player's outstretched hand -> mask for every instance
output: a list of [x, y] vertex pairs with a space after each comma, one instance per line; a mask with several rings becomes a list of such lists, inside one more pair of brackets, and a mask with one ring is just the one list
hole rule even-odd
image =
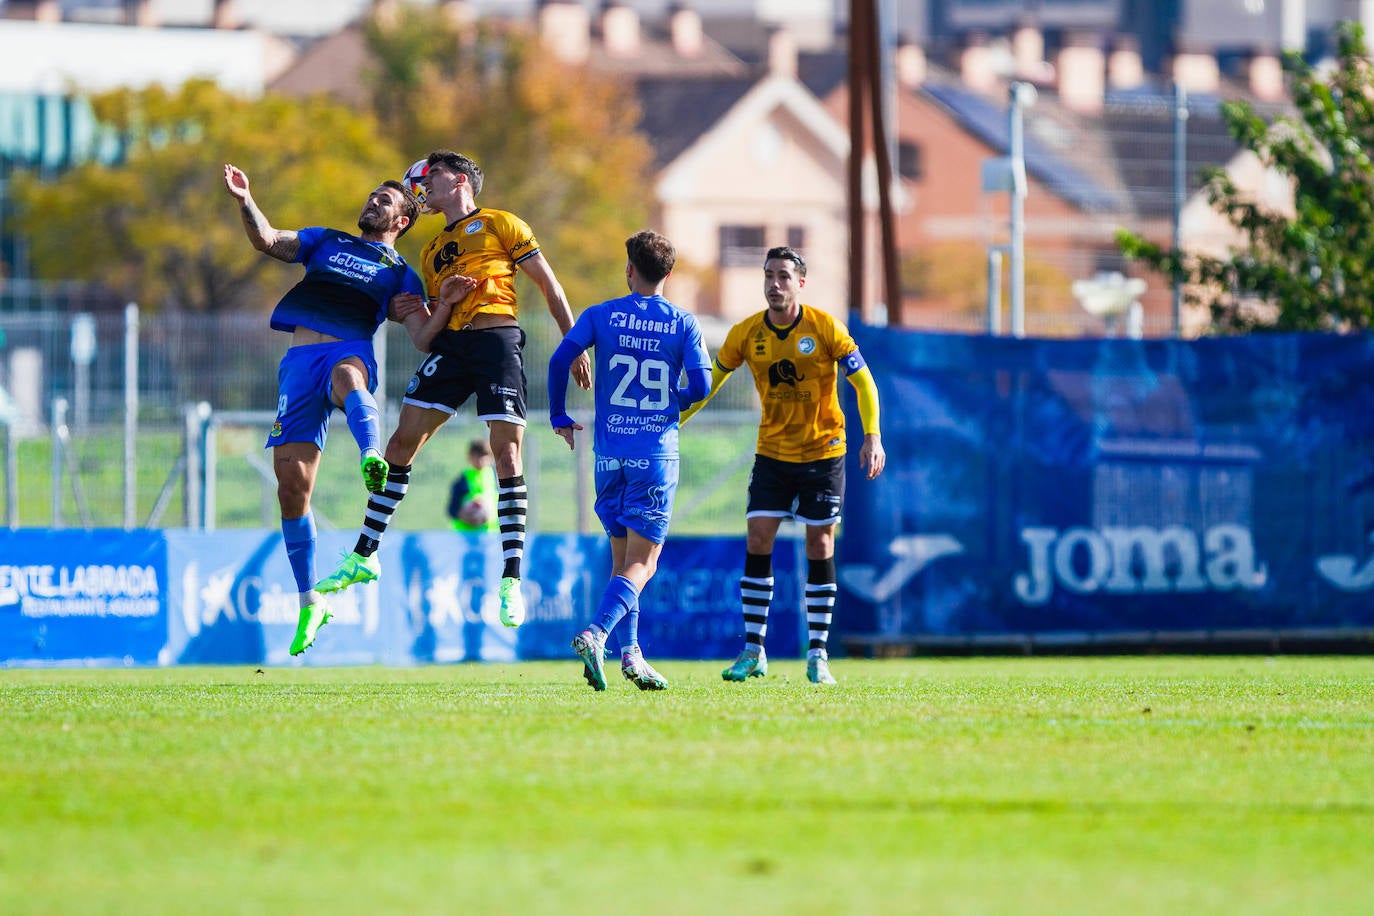
[[242, 201], [249, 197], [249, 181], [246, 173], [231, 164], [224, 164], [224, 180], [228, 193], [236, 199]]
[[867, 479], [872, 480], [881, 474], [885, 466], [885, 453], [879, 436], [875, 434], [867, 434], [864, 439], [860, 452], [860, 465], [867, 470]]
[[572, 450], [575, 446], [574, 433], [583, 429], [581, 425], [577, 423], [568, 415], [564, 412], [555, 413], [551, 410], [550, 422], [554, 432], [564, 439]]
[[583, 426], [572, 421], [569, 425], [554, 426], [554, 432], [564, 439], [570, 449], [575, 449], [575, 431], [579, 431], [583, 430]]

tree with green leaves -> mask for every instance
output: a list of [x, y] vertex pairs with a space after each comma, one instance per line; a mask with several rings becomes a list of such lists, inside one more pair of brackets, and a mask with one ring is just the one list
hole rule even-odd
[[[376, 109], [390, 139], [410, 153], [398, 170], [436, 148], [454, 149], [476, 160], [484, 171], [486, 189], [477, 202], [518, 214], [533, 227], [575, 310], [606, 298], [623, 279], [624, 239], [645, 226], [651, 204], [650, 146], [636, 131], [638, 111], [632, 88], [625, 82], [559, 62], [540, 50], [538, 39], [516, 25], [483, 21], [458, 29], [440, 8], [407, 5], [386, 21], [371, 19], [364, 31], [372, 63], [368, 76]], [[422, 217], [411, 244], [421, 244], [441, 228]]]
[[166, 308], [200, 312], [239, 309], [267, 311], [298, 278], [244, 244], [237, 209], [223, 194], [223, 163], [236, 162], [253, 173], [256, 192], [275, 224], [284, 227], [325, 225], [353, 232], [362, 196], [384, 179], [399, 177], [396, 165], [404, 156], [388, 141], [374, 117], [321, 97], [300, 99], [277, 95], [249, 98], [225, 92], [210, 81], [196, 79], [170, 91], [160, 87], [104, 93], [90, 99], [99, 123], [120, 138], [122, 158], [114, 163], [88, 162], [47, 183], [22, 174], [13, 182], [16, 228], [28, 238], [36, 276], [99, 282], [151, 312]]
[[1117, 234], [1121, 252], [1183, 284], [1185, 303], [1209, 308], [1214, 332], [1365, 330], [1374, 325], [1374, 166], [1369, 151], [1374, 148], [1374, 76], [1360, 25], [1347, 22], [1337, 30], [1337, 51], [1332, 69], [1315, 69], [1296, 54], [1285, 55], [1284, 66], [1291, 75], [1295, 115], [1266, 122], [1245, 102], [1224, 102], [1221, 112], [1233, 136], [1266, 166], [1289, 179], [1294, 193], [1292, 215], [1266, 209], [1239, 189], [1225, 169], [1213, 168], [1204, 175], [1207, 200], [1247, 242], [1224, 258], [1158, 246], [1129, 231]]

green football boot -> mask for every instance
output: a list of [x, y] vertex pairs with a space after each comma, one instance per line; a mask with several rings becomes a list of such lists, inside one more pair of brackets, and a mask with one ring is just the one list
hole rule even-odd
[[499, 588], [500, 608], [500, 621], [504, 626], [514, 628], [519, 626], [524, 622], [526, 612], [524, 600], [520, 588], [520, 578], [506, 577], [501, 580]]
[[365, 557], [353, 552], [344, 556], [338, 568], [331, 574], [315, 585], [315, 590], [326, 594], [339, 592], [352, 585], [368, 583], [377, 580], [380, 575], [380, 561], [376, 554]]
[[768, 666], [765, 652], [761, 646], [756, 648], [751, 645], [747, 645], [734, 662], [722, 672], [722, 679], [729, 681], [743, 681], [751, 677], [762, 677], [766, 675]]
[[588, 628], [577, 634], [572, 641], [571, 646], [584, 663], [584, 677], [589, 685], [596, 691], [600, 692], [606, 690], [606, 683], [604, 669], [604, 647], [605, 637]]
[[296, 632], [290, 648], [290, 654], [297, 657], [313, 644], [319, 629], [331, 619], [331, 615], [326, 604], [323, 601], [308, 605], [300, 610]]
[[381, 456], [370, 454], [362, 458], [361, 465], [361, 471], [367, 491], [375, 495], [384, 491], [389, 470], [389, 465]]

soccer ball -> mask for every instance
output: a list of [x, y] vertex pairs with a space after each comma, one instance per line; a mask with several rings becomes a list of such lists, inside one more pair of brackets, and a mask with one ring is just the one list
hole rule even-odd
[[459, 511], [459, 518], [464, 522], [471, 525], [483, 525], [487, 523], [490, 517], [488, 509], [481, 499], [475, 498], [464, 503]]
[[421, 159], [412, 164], [406, 171], [401, 182], [414, 193], [420, 205], [420, 213], [431, 213], [435, 212], [425, 204], [426, 192], [421, 182], [429, 170], [428, 159]]

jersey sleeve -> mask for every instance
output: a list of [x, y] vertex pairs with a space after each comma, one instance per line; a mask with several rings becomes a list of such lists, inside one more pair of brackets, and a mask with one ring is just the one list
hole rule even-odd
[[498, 237], [511, 260], [516, 264], [538, 253], [541, 248], [530, 226], [516, 215], [501, 210], [501, 218], [497, 224]]
[[740, 367], [745, 361], [746, 321], [735, 324], [728, 332], [725, 340], [717, 353], [716, 362], [724, 369], [732, 371]]
[[420, 255], [421, 281], [424, 293], [428, 299], [437, 299], [437, 276], [434, 266], [434, 253], [441, 243], [444, 234], [440, 233], [426, 243]]
[[573, 326], [563, 338], [570, 341], [582, 350], [588, 349], [595, 345], [599, 314], [605, 310], [605, 303], [600, 303], [584, 310], [576, 319]]
[[406, 265], [404, 269], [404, 273], [401, 280], [399, 292], [403, 294], [412, 294], [425, 295], [423, 283], [418, 275], [412, 267]]
[[306, 263], [310, 257], [326, 236], [327, 229], [321, 227], [308, 227], [297, 231], [297, 238], [299, 246], [296, 256], [291, 263]]
[[688, 313], [684, 313], [685, 337], [683, 355], [683, 370], [687, 372], [699, 369], [709, 370], [711, 366], [710, 358], [705, 346], [700, 326], [694, 316]]
[[837, 363], [843, 361], [858, 349], [857, 344], [853, 339], [846, 325], [839, 320], [827, 315], [828, 333], [830, 340], [830, 352]]

